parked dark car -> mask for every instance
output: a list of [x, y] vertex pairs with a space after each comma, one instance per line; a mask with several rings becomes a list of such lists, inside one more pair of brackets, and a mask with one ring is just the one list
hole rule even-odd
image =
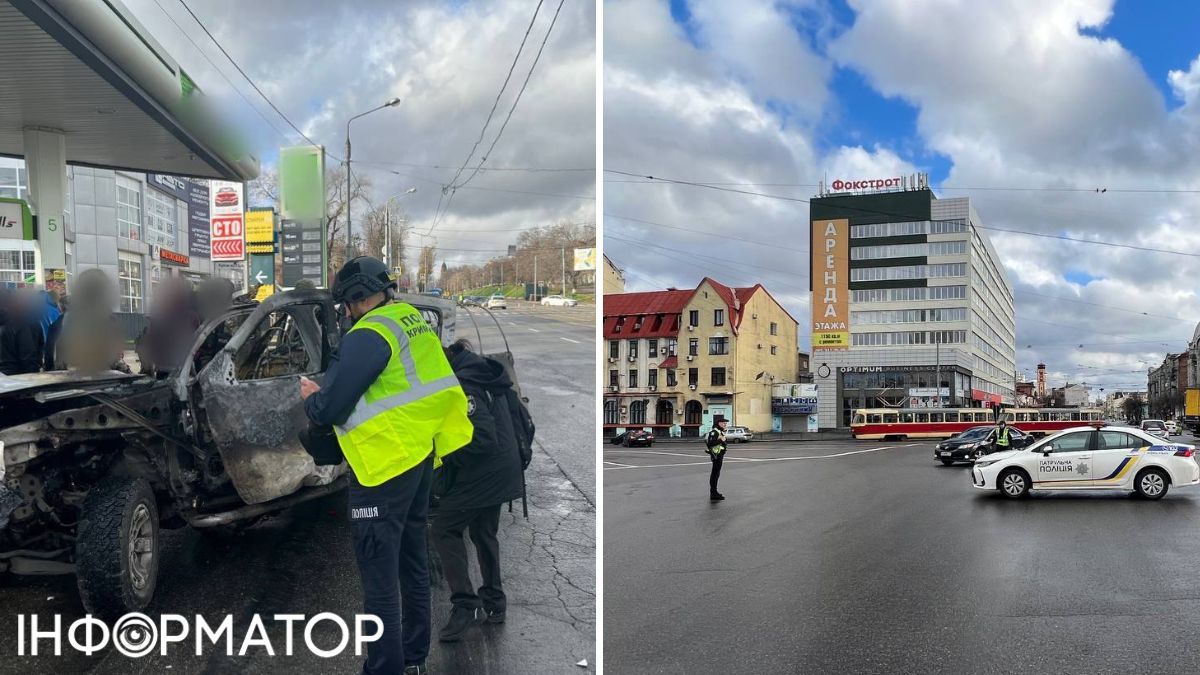
[[638, 446], [651, 447], [654, 441], [654, 437], [653, 433], [645, 430], [631, 430], [618, 434], [611, 439], [611, 443], [615, 445], [621, 445], [627, 447], [633, 447]]
[[[934, 459], [948, 466], [956, 462], [973, 462], [978, 458], [996, 451], [994, 442], [988, 443], [988, 435], [997, 428], [991, 425], [972, 427], [951, 438], [937, 444], [934, 449]], [[1009, 426], [1010, 449], [1020, 449], [1028, 446], [1035, 440], [1032, 436], [1021, 431], [1015, 427]]]

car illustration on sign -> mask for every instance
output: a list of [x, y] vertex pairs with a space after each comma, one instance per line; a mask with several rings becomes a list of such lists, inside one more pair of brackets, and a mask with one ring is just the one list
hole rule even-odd
[[223, 187], [218, 190], [214, 197], [214, 202], [216, 206], [225, 207], [233, 207], [237, 206], [239, 202], [236, 190], [230, 187]]
[[997, 490], [1007, 498], [1022, 498], [1032, 490], [1107, 490], [1130, 491], [1149, 499], [1161, 499], [1172, 486], [1180, 487], [1200, 484], [1200, 469], [1193, 445], [1170, 443], [1141, 429], [1097, 423], [1064, 430], [1021, 450], [1012, 450], [984, 456], [976, 461], [971, 472], [973, 485], [978, 489]]

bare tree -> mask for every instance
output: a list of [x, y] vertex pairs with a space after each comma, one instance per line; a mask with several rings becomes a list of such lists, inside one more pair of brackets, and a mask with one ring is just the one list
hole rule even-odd
[[416, 274], [420, 290], [423, 292], [427, 290], [434, 274], [436, 255], [436, 247], [431, 245], [422, 246], [418, 259]]

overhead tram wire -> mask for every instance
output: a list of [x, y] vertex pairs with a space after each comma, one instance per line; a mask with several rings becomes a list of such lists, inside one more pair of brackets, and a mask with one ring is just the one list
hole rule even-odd
[[456, 171], [454, 176], [450, 179], [449, 184], [454, 185], [473, 157], [484, 137], [504, 92], [506, 89], [534, 25], [544, 0], [538, 0], [538, 2], [506, 76], [497, 94], [490, 111], [471, 150], [461, 166]]
[[[774, 243], [753, 240], [733, 235], [720, 234], [697, 229], [671, 225], [653, 221], [614, 214], [605, 212], [604, 217], [692, 233], [732, 240], [764, 246], [768, 246], [774, 249], [791, 251], [804, 254], [810, 253], [810, 249], [799, 249], [780, 246]], [[1067, 302], [1104, 308], [1136, 314], [1149, 317], [1166, 319], [1183, 322], [1194, 325], [1198, 321], [1176, 317], [1150, 313], [1134, 309], [1096, 303], [1081, 300], [1041, 294], [1035, 292], [1018, 289], [1013, 293], [1032, 295]]]
[[[555, 26], [565, 0], [560, 0], [547, 30], [524, 80], [499, 130], [494, 138], [487, 152], [482, 155], [480, 161], [481, 165], [485, 163], [489, 157], [502, 136], [537, 66], [546, 44]], [[470, 182], [480, 170], [476, 169], [456, 187], [461, 187]], [[538, 0], [540, 8], [542, 0]]]
[[[178, 0], [193, 19], [243, 77], [280, 117], [299, 135], [312, 146], [321, 146], [310, 138], [282, 112], [260, 88], [221, 44], [190, 7], [185, 0]], [[336, 162], [345, 161], [327, 150], [326, 154]]]
[[[945, 191], [991, 191], [1036, 192], [1089, 193], [1171, 194], [1200, 194], [1200, 189], [1132, 188], [1113, 188], [1104, 186], [1093, 188], [1059, 187], [979, 186], [941, 186], [930, 186], [932, 190]], [[703, 186], [749, 186], [795, 188], [809, 188], [820, 187], [820, 184], [796, 183], [772, 183], [744, 181], [740, 182], [706, 181], [687, 181], [687, 183]], [[628, 184], [670, 184], [656, 179], [643, 179], [639, 180], [627, 179], [605, 179], [605, 183]]]
[[[490, 156], [503, 134], [539, 62], [545, 46], [555, 26], [565, 0], [560, 0], [547, 30], [522, 84], [501, 126], [488, 149], [480, 158], [480, 165], [484, 164]], [[435, 218], [427, 234], [431, 234], [448, 212], [454, 196], [457, 190], [467, 185], [479, 172], [479, 167], [475, 168], [468, 177], [460, 182], [455, 182], [471, 158], [470, 154], [449, 186], [443, 188], [443, 192], [449, 189], [449, 195], [446, 201], [446, 205], [440, 214], [435, 213]], [[541, 5], [543, 0], [539, 0], [538, 9]], [[489, 122], [492, 117], [489, 113]], [[509, 80], [506, 78], [505, 86]], [[533, 20], [529, 28], [532, 28]], [[534, 18], [536, 20], [536, 10]], [[516, 59], [514, 59], [514, 68]], [[484, 127], [486, 131], [486, 122]]]
[[[732, 193], [798, 203], [811, 204], [810, 199], [765, 193], [668, 178], [640, 174], [613, 169], [604, 169], [606, 173], [645, 178], [672, 184], [696, 187]], [[1200, 253], [1193, 253], [1095, 240], [1084, 239], [1044, 233], [1016, 230], [975, 224], [980, 229], [1083, 243], [1150, 252], [1163, 253], [1200, 258]], [[901, 217], [906, 215], [854, 206], [842, 206], [838, 207], [843, 210], [875, 215], [894, 217]], [[931, 222], [950, 222], [944, 219], [931, 219]]]

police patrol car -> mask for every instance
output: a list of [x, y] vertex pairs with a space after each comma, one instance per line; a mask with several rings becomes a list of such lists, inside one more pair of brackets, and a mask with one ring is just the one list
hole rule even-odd
[[1098, 424], [1071, 428], [1046, 438], [1022, 450], [1013, 450], [985, 456], [976, 462], [972, 469], [973, 486], [982, 489], [995, 489], [1008, 498], [1021, 498], [1031, 490], [1129, 490], [1149, 499], [1161, 499], [1172, 486], [1180, 487], [1200, 484], [1200, 467], [1195, 456], [1195, 445], [1174, 444], [1136, 428]]

